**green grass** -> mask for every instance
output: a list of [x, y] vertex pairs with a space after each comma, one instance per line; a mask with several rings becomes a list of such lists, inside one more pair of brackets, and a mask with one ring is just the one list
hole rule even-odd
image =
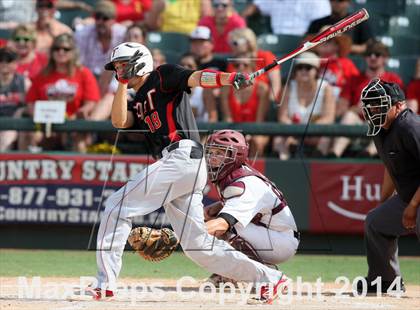
[[[74, 277], [95, 275], [96, 269], [95, 252], [91, 251], [24, 250], [0, 250], [0, 276], [40, 276], [44, 277], [53, 276]], [[307, 255], [306, 255], [298, 255], [280, 267], [291, 279], [301, 275], [304, 281], [314, 281], [320, 276], [324, 282], [334, 281], [339, 276], [345, 276], [352, 280], [357, 276], [364, 276], [367, 271], [366, 257], [360, 256]], [[175, 253], [169, 258], [159, 263], [150, 263], [142, 260], [135, 254], [127, 251], [124, 255], [121, 277], [152, 278], [179, 278], [187, 275], [198, 279], [207, 277], [209, 273], [196, 265], [181, 253]], [[420, 285], [420, 257], [401, 257], [400, 262], [403, 276], [406, 283]]]

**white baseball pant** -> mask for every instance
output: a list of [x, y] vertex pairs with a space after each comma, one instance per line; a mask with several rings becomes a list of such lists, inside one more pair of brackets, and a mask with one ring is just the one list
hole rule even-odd
[[97, 240], [97, 261], [98, 271], [97, 278], [99, 287], [103, 289], [115, 290], [117, 278], [122, 264], [122, 256], [127, 239], [132, 227], [131, 218], [151, 213], [163, 205], [167, 216], [173, 228], [180, 240], [181, 245], [185, 253], [196, 263], [212, 273], [216, 273], [240, 281], [245, 281], [259, 283], [277, 283], [283, 273], [249, 259], [246, 255], [236, 251], [227, 243], [208, 234], [205, 227], [202, 200], [207, 178], [206, 164], [204, 158], [196, 159], [190, 158], [191, 148], [196, 142], [189, 140], [182, 140], [178, 142], [180, 147], [170, 152], [164, 150], [162, 158], [145, 169], [107, 199], [99, 228]]

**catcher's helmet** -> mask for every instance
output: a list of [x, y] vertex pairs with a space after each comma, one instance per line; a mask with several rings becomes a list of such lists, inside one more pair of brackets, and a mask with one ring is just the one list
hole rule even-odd
[[[217, 182], [224, 178], [235, 169], [241, 166], [247, 160], [249, 148], [244, 136], [240, 132], [233, 130], [221, 130], [210, 135], [205, 147], [206, 160], [208, 168], [208, 175], [211, 182]], [[219, 154], [214, 154], [215, 150], [220, 150]]]
[[153, 59], [151, 53], [148, 48], [141, 44], [133, 42], [127, 42], [120, 44], [113, 49], [111, 56], [110, 62], [109, 62], [104, 66], [105, 70], [115, 71], [114, 62], [117, 61], [128, 61], [134, 54], [139, 49], [143, 56], [139, 58], [137, 62], [138, 64], [143, 63], [145, 64], [143, 68], [137, 72], [136, 76], [142, 76], [149, 72], [153, 71]]
[[362, 90], [361, 96], [363, 115], [368, 124], [368, 129], [367, 136], [373, 136], [377, 135], [382, 127], [385, 123], [387, 118], [387, 114], [392, 105], [405, 100], [405, 95], [397, 83], [388, 83], [376, 78], [371, 80], [369, 84]]

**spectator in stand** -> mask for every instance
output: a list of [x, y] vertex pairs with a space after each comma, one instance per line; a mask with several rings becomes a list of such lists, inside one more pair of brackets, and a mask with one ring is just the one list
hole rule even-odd
[[[254, 81], [253, 85], [244, 89], [238, 91], [231, 87], [223, 87], [221, 90], [221, 107], [223, 114], [224, 121], [229, 122], [265, 122], [269, 106], [269, 89], [267, 84], [258, 79]], [[235, 59], [233, 64], [235, 71], [240, 72], [245, 74], [249, 74], [255, 71], [255, 63], [253, 60], [252, 55], [248, 53], [245, 53], [240, 55]], [[250, 145], [250, 156], [262, 155], [269, 141], [269, 136], [258, 136], [246, 137]]]
[[198, 66], [199, 70], [207, 69], [211, 69], [221, 71], [226, 71], [227, 67], [227, 61], [223, 58], [215, 58], [213, 53], [214, 45], [212, 39], [211, 32], [209, 28], [205, 26], [198, 26], [191, 32], [190, 37], [190, 51], [195, 57], [198, 61]]
[[36, 13], [35, 9], [36, 5], [36, 0], [17, 1], [5, 0], [0, 0], [0, 29], [13, 29], [19, 24], [23, 24], [32, 23], [36, 21]]
[[[293, 71], [293, 78], [285, 90], [284, 99], [278, 111], [278, 121], [283, 124], [305, 124], [309, 123], [318, 124], [330, 124], [334, 123], [335, 113], [335, 101], [331, 85], [325, 80], [319, 79], [320, 59], [314, 52], [304, 52], [295, 59]], [[330, 140], [324, 137], [306, 138], [304, 151], [305, 155], [318, 157], [327, 154]], [[274, 149], [279, 152], [279, 157], [284, 160], [289, 158], [290, 153], [295, 153], [298, 146], [298, 141], [293, 136], [286, 139], [282, 138], [276, 138], [274, 142]]]
[[154, 0], [152, 8], [146, 15], [145, 21], [148, 29], [155, 31], [172, 32], [177, 32], [189, 35], [194, 29], [202, 16], [206, 16], [211, 14], [211, 7], [210, 0]]
[[420, 114], [420, 58], [418, 58], [415, 73], [413, 79], [409, 84], [407, 87], [407, 105], [410, 109], [419, 114]]
[[160, 49], [156, 48], [154, 49], [152, 49], [151, 52], [153, 60], [153, 68], [155, 69], [160, 66], [164, 64], [166, 64], [166, 58], [165, 56]]
[[[244, 53], [252, 55], [253, 60], [256, 66], [256, 71], [262, 68], [276, 60], [276, 56], [272, 52], [259, 49], [257, 44], [257, 40], [254, 32], [248, 28], [233, 29], [229, 34], [229, 43], [232, 49], [232, 55], [234, 59], [236, 56]], [[270, 100], [277, 101], [279, 97], [281, 89], [281, 80], [280, 65], [271, 70], [266, 74], [261, 75], [257, 78], [269, 85], [270, 96]], [[229, 72], [233, 72], [234, 68], [233, 63], [229, 63], [227, 70]]]
[[[213, 122], [217, 120], [217, 113], [216, 108], [214, 105], [211, 110], [204, 102], [203, 97], [203, 87], [195, 87], [191, 89], [190, 99], [191, 107], [196, 120], [199, 122], [209, 122], [210, 118]], [[185, 53], [181, 58], [179, 63], [181, 66], [190, 70], [198, 70], [198, 65], [196, 59], [192, 53]]]
[[232, 0], [213, 0], [212, 2], [213, 10], [214, 12], [212, 16], [205, 16], [199, 21], [199, 25], [208, 27], [210, 29], [214, 46], [214, 53], [231, 53], [231, 48], [228, 41], [228, 36], [229, 32], [238, 28], [242, 28], [246, 27], [246, 23], [244, 19], [240, 16], [238, 14], [233, 7]]
[[[390, 72], [385, 70], [386, 63], [390, 55], [387, 47], [379, 41], [372, 41], [368, 43], [365, 54], [366, 70], [351, 78], [346, 84], [341, 93], [338, 105], [338, 108], [346, 112], [339, 114], [344, 116], [341, 119], [340, 123], [344, 125], [359, 125], [364, 123], [364, 121], [361, 109], [360, 95], [364, 87], [368, 84], [370, 80], [377, 77], [383, 81], [396, 83], [404, 90], [404, 86], [402, 80], [396, 73]], [[341, 157], [352, 141], [346, 137], [340, 137], [335, 139], [330, 153], [330, 157]], [[369, 145], [360, 155], [376, 156], [376, 150], [372, 141]]]
[[127, 28], [125, 39], [124, 41], [129, 42], [136, 42], [145, 45], [147, 34], [147, 30], [143, 25], [136, 23]]
[[[21, 117], [22, 115], [26, 89], [25, 86], [25, 79], [23, 75], [18, 74], [16, 70], [17, 66], [17, 55], [13, 50], [6, 48], [0, 48], [0, 117]], [[9, 131], [0, 131], [0, 152], [2, 152], [13, 149], [13, 145], [17, 139], [18, 135], [17, 131], [7, 130]]]
[[53, 41], [54, 37], [63, 33], [72, 33], [72, 30], [66, 25], [62, 23], [55, 19], [56, 7], [55, 7], [57, 0], [37, 0], [36, 5], [36, 9], [38, 17], [37, 21], [35, 22], [36, 34], [36, 49], [41, 52], [48, 53]]
[[[331, 15], [326, 16], [312, 21], [307, 31], [307, 34], [315, 34], [319, 33], [322, 28], [327, 25], [332, 25], [336, 23], [340, 20], [350, 15], [349, 8], [352, 0], [330, 0], [331, 8]], [[350, 30], [349, 33], [352, 37], [353, 43], [351, 49], [351, 53], [356, 54], [363, 54], [366, 50], [367, 44], [370, 39], [373, 39], [373, 35], [368, 21], [363, 23], [362, 23]]]
[[27, 24], [19, 24], [14, 30], [12, 36], [11, 44], [11, 48], [16, 52], [18, 56], [17, 63], [17, 67], [16, 71], [31, 80], [44, 68], [48, 61], [47, 55], [36, 50], [36, 33], [35, 29], [33, 25]]
[[[334, 96], [337, 102], [342, 89], [348, 80], [359, 74], [359, 71], [352, 61], [352, 60], [347, 57], [351, 49], [352, 41], [350, 36], [343, 34], [331, 39], [316, 47], [314, 51], [316, 52], [321, 59], [320, 75], [329, 82], [333, 89]], [[309, 40], [316, 35], [310, 35], [307, 39]]]
[[[63, 34], [54, 38], [47, 67], [34, 79], [31, 87], [28, 92], [26, 99], [28, 103], [29, 113], [33, 114], [33, 104], [38, 100], [61, 100], [67, 102], [66, 115], [68, 119], [77, 119], [75, 118], [87, 119], [96, 103], [99, 101], [100, 97], [98, 86], [94, 76], [88, 68], [80, 64], [77, 49], [74, 38], [71, 34]], [[81, 152], [85, 152], [89, 138], [85, 135], [76, 133], [72, 135], [73, 149]], [[35, 135], [31, 135], [31, 142], [23, 145], [25, 149], [30, 145], [39, 145], [43, 139], [42, 134], [38, 133]], [[55, 143], [54, 147], [60, 149], [65, 146], [64, 135], [57, 135], [53, 141], [42, 141]], [[44, 147], [48, 143], [44, 143]]]
[[144, 22], [145, 14], [151, 9], [152, 5], [152, 0], [111, 0], [115, 4], [116, 10], [116, 20], [118, 23], [122, 23], [128, 26], [135, 22]]
[[270, 16], [272, 30], [274, 34], [281, 35], [279, 34], [300, 36], [304, 35], [311, 21], [330, 14], [331, 10], [329, 5], [328, 0], [318, 0], [314, 1], [302, 0], [279, 0], [275, 1], [271, 0], [255, 0], [250, 4], [248, 5], [241, 15], [245, 18], [247, 18], [255, 14], [259, 11], [261, 14]]
[[95, 24], [90, 25], [86, 25], [76, 30], [75, 37], [80, 53], [80, 59], [81, 63], [90, 69], [98, 80], [102, 97], [108, 92], [113, 73], [110, 71], [104, 71], [104, 65], [109, 61], [111, 52], [114, 47], [123, 42], [126, 32], [126, 27], [115, 22], [116, 12], [114, 3], [106, 0], [101, 0], [97, 2], [94, 11]]

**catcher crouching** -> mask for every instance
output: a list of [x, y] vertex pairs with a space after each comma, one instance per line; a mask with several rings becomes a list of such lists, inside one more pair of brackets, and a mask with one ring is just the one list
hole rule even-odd
[[[299, 242], [299, 235], [293, 215], [281, 191], [265, 176], [247, 164], [248, 154], [248, 146], [244, 137], [241, 133], [233, 130], [222, 130], [216, 132], [209, 137], [205, 150], [209, 180], [215, 184], [220, 197], [220, 201], [204, 208], [204, 215], [208, 232], [212, 235], [227, 240], [235, 249], [244, 253], [254, 260], [273, 267], [288, 260], [295, 255]], [[227, 281], [233, 281], [214, 274], [209, 279], [216, 284]]]

